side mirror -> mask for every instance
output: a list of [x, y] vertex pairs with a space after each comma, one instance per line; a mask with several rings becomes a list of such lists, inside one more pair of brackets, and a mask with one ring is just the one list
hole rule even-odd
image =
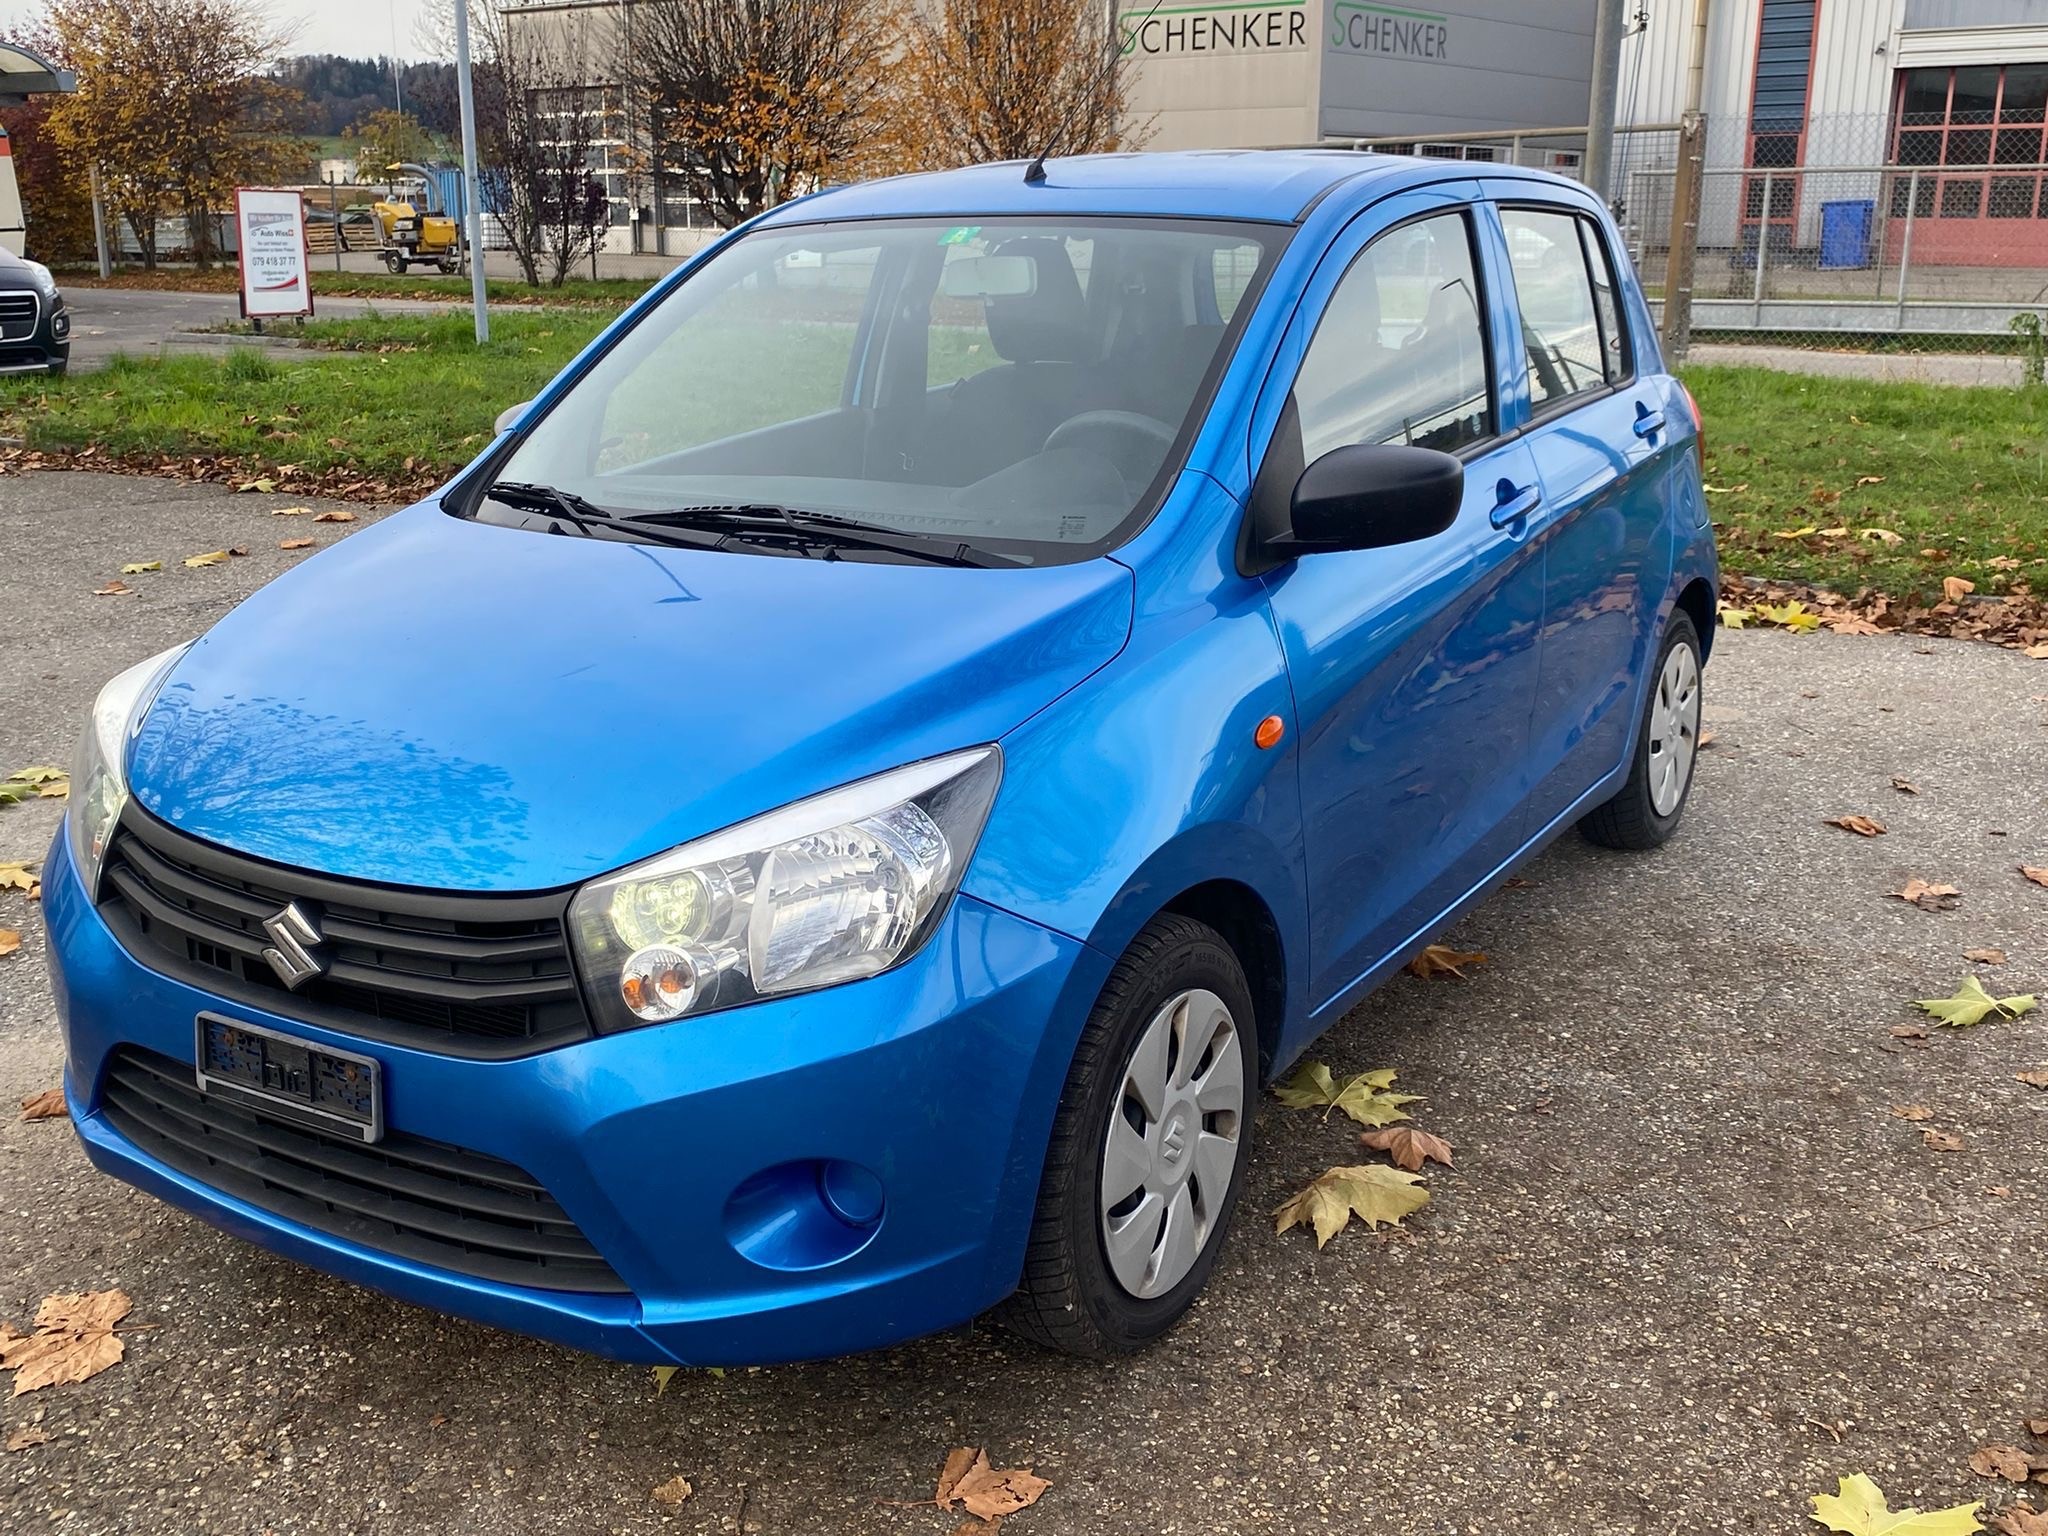
[[532, 404], [530, 399], [508, 407], [495, 418], [494, 433], [501, 434], [515, 426]]
[[1291, 494], [1289, 531], [1269, 541], [1274, 554], [1284, 557], [1309, 553], [1380, 548], [1429, 538], [1449, 528], [1458, 516], [1463, 494], [1463, 463], [1447, 453], [1409, 446], [1364, 444], [1340, 447], [1321, 456], [1300, 475]]

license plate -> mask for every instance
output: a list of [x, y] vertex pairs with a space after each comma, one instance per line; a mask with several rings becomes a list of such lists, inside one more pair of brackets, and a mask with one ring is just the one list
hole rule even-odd
[[380, 1064], [372, 1058], [320, 1045], [265, 1028], [202, 1013], [197, 1018], [196, 1076], [199, 1090], [255, 1107], [273, 1116], [375, 1142], [383, 1135]]

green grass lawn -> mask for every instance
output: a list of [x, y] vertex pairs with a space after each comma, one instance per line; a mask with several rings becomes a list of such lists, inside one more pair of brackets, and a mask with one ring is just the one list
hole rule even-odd
[[1944, 576], [1961, 576], [1987, 594], [2025, 583], [2039, 593], [2048, 583], [2048, 393], [2033, 391], [1816, 378], [1747, 367], [1702, 367], [1684, 371], [1706, 423], [1708, 499], [1726, 568], [1746, 575], [1807, 583], [1847, 592], [1866, 587], [1900, 597], [1938, 597]]

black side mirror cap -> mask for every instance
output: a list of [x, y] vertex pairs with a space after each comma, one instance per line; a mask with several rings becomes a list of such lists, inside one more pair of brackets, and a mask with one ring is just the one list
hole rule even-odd
[[1456, 519], [1462, 502], [1464, 465], [1457, 457], [1434, 450], [1402, 445], [1358, 444], [1330, 450], [1303, 471], [1293, 488], [1287, 531], [1266, 541], [1272, 554], [1283, 558], [1310, 553], [1379, 548], [1417, 541], [1446, 531]]

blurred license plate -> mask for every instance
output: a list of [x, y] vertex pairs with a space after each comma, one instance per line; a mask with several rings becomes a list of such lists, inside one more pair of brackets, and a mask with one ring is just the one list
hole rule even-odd
[[244, 1103], [279, 1118], [373, 1142], [381, 1138], [383, 1127], [379, 1063], [368, 1057], [326, 1047], [271, 1030], [209, 1014], [197, 1018], [197, 1082], [201, 1091]]

